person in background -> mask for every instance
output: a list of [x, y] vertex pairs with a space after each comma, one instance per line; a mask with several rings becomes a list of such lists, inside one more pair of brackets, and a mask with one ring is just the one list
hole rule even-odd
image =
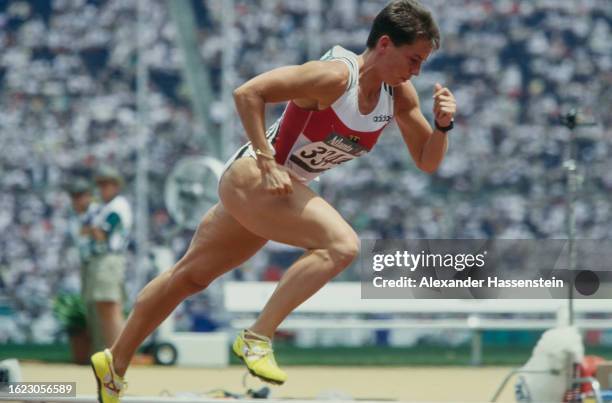
[[[65, 187], [66, 191], [70, 195], [72, 211], [69, 217], [69, 237], [72, 243], [78, 249], [80, 267], [81, 293], [82, 300], [86, 307], [90, 305], [88, 287], [89, 282], [87, 267], [92, 255], [92, 242], [91, 238], [83, 233], [83, 228], [89, 226], [93, 219], [100, 209], [100, 205], [94, 201], [92, 194], [92, 184], [86, 179], [82, 177], [76, 177], [69, 182]], [[88, 326], [93, 320], [88, 311], [86, 315]], [[93, 351], [90, 339], [89, 340], [88, 350]], [[91, 336], [91, 330], [88, 328], [88, 338]]]
[[126, 198], [120, 194], [124, 181], [122, 175], [114, 168], [107, 166], [102, 166], [96, 173], [94, 179], [98, 188], [103, 204], [90, 225], [83, 228], [83, 233], [90, 237], [92, 242], [92, 257], [87, 266], [87, 285], [88, 315], [93, 318], [90, 328], [93, 346], [99, 349], [111, 346], [119, 334], [123, 325], [123, 305], [125, 298], [125, 291], [124, 284], [126, 265], [126, 251], [132, 225], [132, 210]]

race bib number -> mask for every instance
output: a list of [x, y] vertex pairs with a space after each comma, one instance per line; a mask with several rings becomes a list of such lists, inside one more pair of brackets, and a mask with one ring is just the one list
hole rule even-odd
[[367, 149], [344, 137], [334, 133], [332, 133], [328, 138], [322, 141], [314, 142], [306, 145], [294, 151], [289, 158], [291, 162], [308, 172], [313, 173], [320, 173], [340, 164], [348, 161], [367, 153]]

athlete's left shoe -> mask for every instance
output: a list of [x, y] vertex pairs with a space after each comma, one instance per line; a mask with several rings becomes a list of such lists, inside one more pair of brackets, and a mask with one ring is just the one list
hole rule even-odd
[[271, 340], [265, 336], [259, 335], [247, 329], [239, 333], [233, 344], [232, 349], [236, 356], [240, 358], [245, 364], [251, 374], [266, 382], [278, 385], [283, 384], [287, 379], [287, 374], [278, 367], [274, 357]]
[[105, 349], [104, 351], [96, 353], [91, 356], [91, 364], [96, 378], [98, 389], [98, 403], [120, 403], [120, 398], [127, 387], [127, 382], [121, 377], [115, 373], [112, 354], [109, 349]]

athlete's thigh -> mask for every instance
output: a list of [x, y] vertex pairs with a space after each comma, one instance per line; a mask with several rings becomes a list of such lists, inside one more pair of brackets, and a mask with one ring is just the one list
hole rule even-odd
[[219, 275], [241, 264], [252, 256], [266, 244], [267, 240], [251, 232], [242, 225], [227, 212], [221, 203], [217, 203], [205, 214], [196, 231], [186, 254], [182, 259], [183, 263], [191, 263], [204, 270], [215, 270]]
[[264, 190], [261, 181], [261, 175], [253, 158], [242, 158], [233, 163], [223, 177], [220, 184], [220, 195], [223, 205], [238, 221], [252, 232], [264, 238], [308, 249], [326, 248], [330, 243], [345, 240], [357, 242], [357, 237], [351, 227], [333, 207], [309, 188], [300, 182], [293, 180], [293, 193], [286, 196], [271, 195]]

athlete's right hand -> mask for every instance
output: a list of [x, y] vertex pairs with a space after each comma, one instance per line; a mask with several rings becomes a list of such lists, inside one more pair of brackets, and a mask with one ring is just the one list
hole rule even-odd
[[293, 190], [291, 178], [289, 174], [285, 168], [277, 164], [275, 160], [261, 158], [257, 159], [257, 164], [262, 174], [262, 178], [264, 190], [274, 195], [287, 195], [293, 193]]

